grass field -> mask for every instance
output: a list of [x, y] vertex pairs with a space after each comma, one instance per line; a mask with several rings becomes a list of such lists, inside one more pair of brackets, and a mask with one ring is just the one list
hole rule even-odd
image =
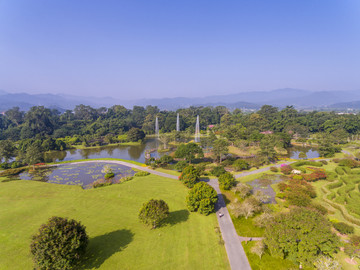
[[252, 241], [247, 243], [243, 242], [242, 244], [244, 248], [246, 254], [249, 260], [252, 270], [266, 270], [270, 269], [275, 270], [294, 270], [299, 269], [298, 265], [288, 260], [281, 259], [272, 257], [267, 250], [263, 256], [262, 256], [261, 260], [258, 255], [254, 254], [251, 251], [251, 247], [255, 246], [255, 241]]
[[[186, 210], [185, 199], [188, 190], [178, 181], [151, 175], [144, 177], [137, 177], [133, 180], [125, 183], [96, 189], [84, 190], [77, 186], [70, 186], [31, 181], [22, 181], [0, 182], [0, 269], [22, 270], [33, 269], [29, 249], [31, 237], [48, 218], [54, 215], [76, 219], [85, 225], [90, 240], [85, 259], [78, 269], [229, 269], [227, 258], [224, 246], [218, 243], [218, 237], [214, 228], [218, 226], [215, 214], [206, 217], [196, 213], [190, 213]], [[152, 198], [163, 199], [169, 204], [171, 213], [166, 225], [153, 231], [139, 222], [137, 215], [142, 204]]]

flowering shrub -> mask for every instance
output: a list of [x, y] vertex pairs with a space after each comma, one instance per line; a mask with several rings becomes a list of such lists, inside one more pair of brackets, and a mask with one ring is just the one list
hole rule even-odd
[[280, 169], [282, 173], [287, 175], [291, 173], [293, 169], [290, 165], [286, 165], [285, 163], [283, 167], [283, 163]]
[[303, 179], [309, 182], [318, 181], [316, 180], [326, 179], [327, 177], [326, 173], [324, 172], [326, 171], [317, 170], [310, 174], [304, 175], [303, 174]]

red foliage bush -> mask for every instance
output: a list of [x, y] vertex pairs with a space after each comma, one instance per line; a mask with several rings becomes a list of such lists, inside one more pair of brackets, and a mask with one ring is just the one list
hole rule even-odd
[[282, 166], [280, 169], [282, 173], [287, 175], [290, 174], [293, 169], [290, 165], [284, 165], [286, 166]]
[[326, 171], [320, 170], [315, 170], [317, 171], [312, 172], [314, 173], [303, 175], [303, 179], [309, 182], [313, 182], [319, 180], [326, 179], [327, 177], [326, 173], [324, 172]]

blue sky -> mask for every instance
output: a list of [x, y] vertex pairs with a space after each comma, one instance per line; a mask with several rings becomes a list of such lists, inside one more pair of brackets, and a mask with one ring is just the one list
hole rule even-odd
[[146, 1], [36, 0], [0, 0], [0, 88], [9, 92], [50, 93], [62, 93], [75, 95], [106, 96], [128, 99], [146, 97], [202, 96], [261, 90], [268, 90], [287, 87], [311, 90], [360, 90], [360, 0], [269, 0], [227, 1], [199, 0], [163, 1], [151, 0]]

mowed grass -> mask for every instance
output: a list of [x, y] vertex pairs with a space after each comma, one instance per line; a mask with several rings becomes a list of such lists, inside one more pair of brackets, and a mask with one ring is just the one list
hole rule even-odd
[[[33, 234], [37, 232], [39, 226], [47, 221], [50, 216], [57, 216], [72, 218], [84, 224], [90, 239], [85, 259], [78, 269], [229, 269], [226, 252], [224, 246], [218, 243], [218, 236], [213, 228], [218, 226], [215, 214], [208, 216], [187, 212], [185, 201], [188, 190], [178, 181], [156, 176], [150, 175], [145, 177], [137, 177], [130, 181], [125, 183], [96, 189], [84, 190], [77, 186], [70, 186], [31, 181], [22, 181], [0, 182], [0, 269], [22, 270], [33, 269], [29, 246]], [[166, 225], [160, 228], [152, 230], [138, 221], [138, 212], [144, 202], [152, 198], [163, 199], [168, 203], [171, 212]]]

